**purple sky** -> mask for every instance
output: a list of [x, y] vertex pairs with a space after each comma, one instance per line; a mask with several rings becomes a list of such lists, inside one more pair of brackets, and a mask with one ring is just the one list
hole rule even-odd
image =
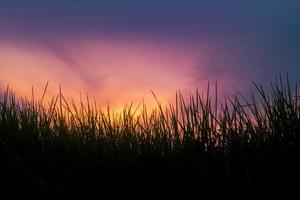
[[[217, 80], [226, 92], [236, 89], [244, 90], [250, 86], [251, 81], [268, 82], [273, 79], [278, 72], [288, 72], [292, 79], [298, 79], [300, 74], [300, 1], [296, 0], [283, 1], [277, 0], [229, 1], [175, 0], [150, 0], [146, 1], [136, 0], [109, 0], [105, 1], [87, 0], [0, 0], [0, 90], [8, 83], [17, 90], [26, 94], [32, 85], [41, 89], [48, 79], [54, 88], [61, 82], [70, 95], [76, 95], [81, 91], [96, 96], [99, 101], [120, 103], [145, 97], [152, 88], [160, 94], [162, 99], [167, 99], [177, 90], [189, 91], [198, 88], [203, 88], [208, 80], [213, 81]], [[121, 99], [116, 101], [116, 95]]]

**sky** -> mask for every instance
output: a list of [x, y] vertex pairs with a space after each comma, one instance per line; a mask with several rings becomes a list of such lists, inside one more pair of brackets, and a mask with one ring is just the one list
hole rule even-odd
[[279, 73], [289, 73], [292, 80], [299, 80], [300, 70], [300, 0], [259, 0], [245, 1], [229, 0], [225, 1], [217, 0], [64, 0], [0, 0], [0, 94], [4, 91], [8, 83], [18, 95], [31, 96], [31, 86], [37, 94], [41, 95], [46, 84], [49, 80], [48, 97], [57, 93], [60, 84], [65, 95], [72, 97], [78, 97], [82, 94], [91, 96], [101, 105], [121, 106], [132, 101], [137, 102], [143, 99], [147, 102], [153, 101], [151, 90], [155, 92], [161, 101], [169, 101], [179, 89], [184, 93], [192, 92], [197, 88], [201, 91], [206, 90], [207, 84], [217, 81], [220, 94], [230, 95], [237, 90], [246, 91], [253, 81], [268, 84]]

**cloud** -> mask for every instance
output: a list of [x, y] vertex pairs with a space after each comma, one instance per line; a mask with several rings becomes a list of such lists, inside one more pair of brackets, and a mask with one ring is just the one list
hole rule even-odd
[[73, 96], [78, 97], [80, 92], [85, 93], [97, 98], [102, 105], [108, 102], [119, 104], [127, 103], [133, 100], [138, 101], [144, 98], [148, 101], [152, 99], [151, 90], [157, 91], [161, 99], [167, 100], [171, 95], [172, 97], [177, 89], [186, 89], [188, 79], [185, 75], [194, 61], [194, 56], [191, 50], [186, 50], [181, 46], [175, 48], [176, 45], [168, 43], [155, 43], [147, 41], [134, 43], [135, 40], [124, 40], [120, 39], [110, 40], [102, 39], [104, 40], [89, 40], [63, 41], [33, 43], [20, 44], [0, 45], [0, 63], [2, 67], [2, 73], [0, 77], [5, 82], [11, 83], [16, 92], [21, 95], [30, 96], [30, 89], [32, 85], [40, 91], [42, 91], [46, 80], [50, 81], [49, 89], [51, 94], [55, 94], [60, 83], [68, 96]]
[[65, 47], [57, 42], [44, 40], [40, 43], [42, 49], [47, 52], [48, 55], [49, 53], [49, 56], [52, 56], [62, 62], [64, 65], [66, 67], [72, 71], [78, 76], [82, 78], [87, 84], [89, 84], [89, 80], [87, 76], [82, 72], [81, 68], [82, 68], [76, 59], [71, 53], [70, 50]]
[[[80, 48], [80, 45], [68, 45], [65, 41], [43, 40], [38, 40], [40, 41], [34, 43], [35, 47], [37, 45], [39, 50], [44, 51], [46, 55], [58, 60], [64, 65], [59, 66], [65, 68], [66, 68], [74, 73], [84, 83], [89, 90], [92, 90], [96, 88], [101, 89], [103, 82], [105, 78], [104, 75], [98, 72], [94, 72], [91, 68], [89, 71], [89, 67], [84, 60], [80, 60], [80, 56], [77, 55], [73, 48]], [[95, 76], [95, 73], [97, 73], [97, 76]]]
[[[116, 93], [122, 99], [142, 94], [141, 90], [149, 90], [155, 87], [168, 92], [181, 88], [189, 89], [205, 85], [209, 81], [219, 80], [226, 89], [231, 90], [235, 88], [247, 88], [251, 80], [269, 82], [277, 72], [289, 71], [295, 79], [300, 73], [300, 59], [298, 55], [300, 44], [299, 14], [300, 2], [292, 0], [283, 3], [278, 0], [268, 0], [243, 2], [233, 0], [224, 2], [187, 0], [143, 1], [134, 0], [128, 1], [111, 0], [107, 1], [73, 1], [61, 0], [47, 1], [30, 0], [26, 1], [0, 1], [0, 34], [2, 46], [5, 39], [6, 44], [17, 45], [16, 49], [11, 54], [6, 56], [6, 63], [16, 68], [10, 69], [2, 65], [2, 70], [11, 74], [11, 80], [17, 77], [24, 82], [30, 82], [41, 84], [42, 80], [35, 82], [26, 77], [22, 77], [21, 72], [30, 71], [43, 79], [54, 79], [54, 83], [61, 82], [73, 90], [100, 91], [108, 98], [112, 98]], [[19, 48], [20, 41], [27, 41], [23, 48]], [[2, 53], [8, 52], [4, 47]], [[17, 66], [23, 63], [23, 68]], [[18, 87], [22, 87], [21, 82]]]

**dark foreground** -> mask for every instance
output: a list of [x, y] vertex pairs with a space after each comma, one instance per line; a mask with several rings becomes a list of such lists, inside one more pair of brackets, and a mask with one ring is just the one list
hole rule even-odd
[[0, 102], [0, 199], [20, 198], [25, 199], [95, 199], [119, 197], [123, 198], [130, 197], [140, 199], [153, 198], [214, 199], [268, 199], [272, 198], [289, 199], [299, 199], [300, 177], [300, 107], [296, 89], [292, 90], [288, 81], [285, 85], [279, 80], [267, 96], [262, 87], [256, 85], [256, 92], [249, 101], [242, 97], [231, 99], [217, 107], [210, 98], [202, 99], [198, 93], [187, 101], [178, 94], [175, 105], [170, 105], [165, 111], [158, 102], [158, 109], [151, 114], [147, 113], [145, 106], [142, 106], [142, 111], [139, 117], [134, 116], [134, 111], [132, 107], [125, 108], [121, 116], [112, 116], [109, 110], [103, 112], [90, 104], [79, 107], [67, 102], [61, 94], [54, 98], [47, 108], [31, 101], [17, 101], [12, 93], [8, 90]]
[[[268, 152], [261, 152], [261, 156], [246, 155], [242, 158], [233, 156], [231, 159], [227, 160], [220, 158], [206, 158], [210, 160], [202, 163], [188, 158], [163, 158], [153, 156], [137, 160], [124, 157], [114, 160], [99, 160], [95, 163], [91, 163], [87, 161], [80, 161], [73, 169], [67, 161], [59, 159], [50, 161], [51, 157], [39, 158], [44, 160], [32, 161], [24, 167], [16, 166], [12, 163], [2, 161], [1, 166], [1, 195], [9, 197], [9, 199], [13, 198], [60, 199], [89, 199], [109, 197], [129, 197], [141, 199], [149, 198], [172, 197], [184, 197], [184, 199], [216, 199], [220, 198], [249, 199], [268, 199], [272, 198], [289, 199], [299, 199], [299, 165], [295, 161], [295, 157], [300, 155], [279, 155], [271, 150]], [[287, 151], [284, 153], [296, 153]]]

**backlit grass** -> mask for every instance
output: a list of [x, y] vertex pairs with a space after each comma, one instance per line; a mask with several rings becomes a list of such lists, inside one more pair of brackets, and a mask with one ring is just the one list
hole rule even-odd
[[186, 98], [177, 92], [175, 101], [166, 107], [161, 105], [158, 98], [153, 94], [157, 102], [156, 110], [148, 110], [145, 104], [127, 106], [120, 114], [113, 113], [109, 107], [102, 109], [87, 99], [87, 103], [79, 105], [65, 99], [61, 92], [49, 102], [22, 99], [16, 99], [13, 91], [8, 88], [0, 103], [0, 164], [1, 190], [11, 195], [24, 195], [41, 199], [77, 198], [82, 199], [107, 194], [112, 196], [122, 194], [136, 197], [140, 193], [154, 196], [162, 192], [169, 196], [183, 195], [186, 197], [196, 195], [203, 199], [213, 199], [219, 197], [232, 197], [242, 199], [252, 199], [280, 195], [292, 195], [294, 190], [299, 184], [291, 182], [299, 177], [300, 99], [297, 92], [298, 88], [287, 80], [280, 78], [267, 90], [258, 84], [253, 84], [253, 91], [249, 97], [238, 95], [232, 98], [218, 99], [216, 92], [200, 91]]

